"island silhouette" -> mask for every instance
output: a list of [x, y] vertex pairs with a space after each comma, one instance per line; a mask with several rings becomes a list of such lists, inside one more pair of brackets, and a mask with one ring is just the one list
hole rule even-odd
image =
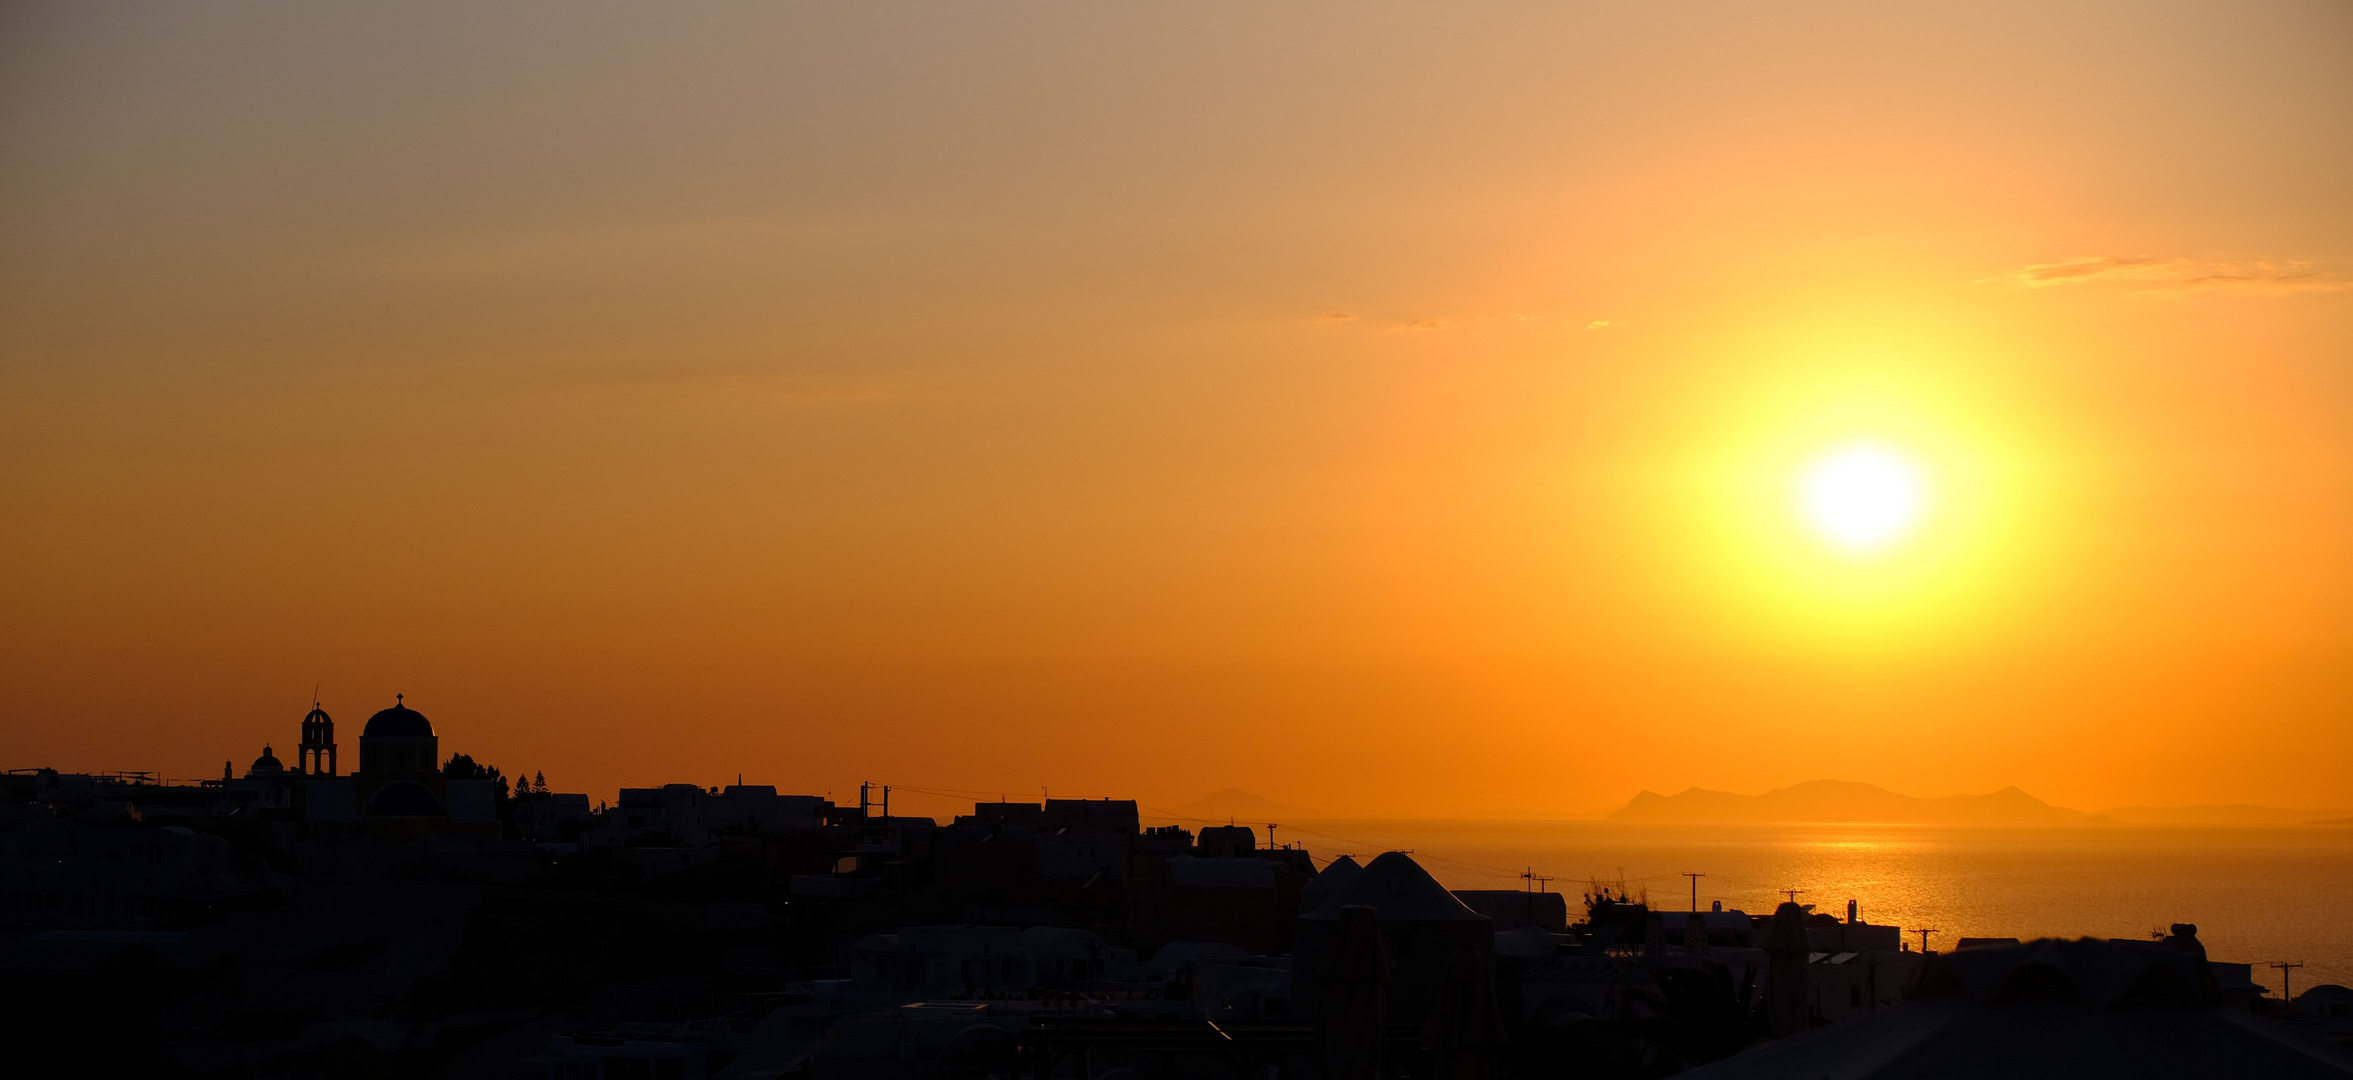
[[1810, 822], [2035, 825], [2083, 824], [2110, 820], [2097, 815], [2052, 805], [2013, 786], [1985, 794], [1924, 798], [1900, 794], [1870, 783], [1817, 779], [1753, 796], [1693, 787], [1672, 796], [1645, 790], [1607, 818], [1612, 821], [1678, 823], [1785, 823]]

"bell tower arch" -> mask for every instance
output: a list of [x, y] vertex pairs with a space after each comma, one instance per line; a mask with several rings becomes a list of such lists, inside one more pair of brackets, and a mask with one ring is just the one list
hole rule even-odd
[[332, 718], [314, 700], [314, 707], [304, 718], [301, 725], [301, 740], [298, 747], [298, 771], [308, 775], [332, 777], [337, 775], [337, 752]]

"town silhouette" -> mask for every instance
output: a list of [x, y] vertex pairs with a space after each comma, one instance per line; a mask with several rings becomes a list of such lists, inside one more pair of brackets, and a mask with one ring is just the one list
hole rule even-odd
[[342, 773], [337, 721], [318, 705], [300, 719], [292, 767], [271, 748], [213, 781], [16, 768], [0, 779], [0, 958], [8, 973], [11, 1056], [38, 1075], [543, 1078], [547, 1080], [1321, 1080], [1842, 1076], [2353, 1076], [2353, 989], [2322, 984], [2282, 999], [2255, 983], [2250, 964], [2210, 960], [2194, 926], [2177, 923], [2156, 940], [1958, 939], [1952, 950], [1930, 950], [1931, 929], [1872, 924], [1856, 899], [1830, 912], [1790, 897], [1767, 912], [1699, 908], [1697, 871], [1687, 911], [1598, 884], [1573, 897], [1532, 878], [1523, 890], [1448, 890], [1407, 851], [1327, 858], [1245, 823], [1145, 824], [1133, 799], [984, 800], [948, 822], [891, 812], [889, 788], [863, 785], [855, 805], [754, 784], [661, 784], [595, 800], [446, 751], [433, 722], [398, 698], [361, 728], [355, 771]]
[[1478, 0], [723, 0], [719, 1], [0, 0], [0, 1080], [1837, 1080], [2353, 1077], [2353, 0]]

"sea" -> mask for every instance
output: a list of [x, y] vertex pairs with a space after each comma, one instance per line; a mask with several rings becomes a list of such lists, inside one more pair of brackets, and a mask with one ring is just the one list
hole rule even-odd
[[1867, 922], [1900, 926], [1915, 949], [1926, 927], [1928, 948], [1944, 952], [1962, 937], [2150, 938], [2175, 923], [2194, 923], [2211, 960], [2254, 964], [2254, 978], [2278, 995], [2284, 975], [2294, 993], [2325, 982], [2353, 986], [2353, 827], [2135, 826], [1990, 827], [1911, 825], [1680, 825], [1571, 821], [1329, 821], [1277, 826], [1275, 843], [1306, 846], [1318, 865], [1345, 853], [1361, 861], [1388, 850], [1406, 851], [1450, 889], [1540, 888], [1567, 894], [1573, 918], [1590, 888], [1622, 886], [1662, 911], [1687, 910], [1694, 901], [1691, 873], [1698, 872], [1696, 904], [1766, 914], [1797, 889], [1796, 902], [1842, 916], [1853, 899]]

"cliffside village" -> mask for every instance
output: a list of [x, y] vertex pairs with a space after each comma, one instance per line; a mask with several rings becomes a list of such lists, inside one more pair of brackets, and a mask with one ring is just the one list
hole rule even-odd
[[1607, 888], [1571, 900], [1557, 892], [1448, 890], [1404, 852], [1319, 861], [1246, 825], [1144, 826], [1133, 800], [983, 802], [948, 822], [892, 814], [876, 788], [851, 805], [752, 784], [627, 788], [608, 806], [445, 753], [428, 718], [398, 702], [369, 718], [345, 772], [332, 716], [315, 707], [301, 722], [291, 765], [269, 750], [200, 784], [32, 768], [0, 777], [0, 961], [12, 1058], [54, 1070], [18, 1075], [535, 1077], [547, 1080], [980, 1080], [985, 1077], [1087, 1080], [1376, 1080], [1381, 1077], [1649, 1077], [1750, 1060], [1744, 1049], [1817, 1045], [1791, 1036], [1864, 1022], [1923, 994], [1970, 995], [2068, 964], [2134, 988], [2162, 983], [2184, 1008], [2300, 1018], [2342, 1038], [2353, 991], [2323, 986], [2287, 1003], [2263, 1001], [2246, 965], [2209, 962], [2188, 925], [2158, 943], [1967, 941], [1945, 956], [1911, 950], [1896, 927], [1789, 903], [1772, 912], [1656, 910]]

